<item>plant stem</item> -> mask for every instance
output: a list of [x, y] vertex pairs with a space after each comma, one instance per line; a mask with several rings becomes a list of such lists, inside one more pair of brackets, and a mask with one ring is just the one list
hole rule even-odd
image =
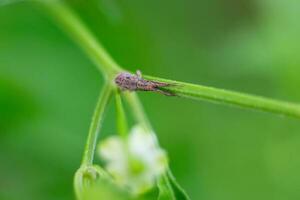
[[100, 130], [102, 120], [105, 109], [106, 106], [108, 102], [112, 92], [112, 88], [110, 84], [106, 84], [102, 90], [97, 103], [92, 120], [90, 127], [86, 144], [84, 152], [82, 161], [82, 165], [92, 165], [93, 161], [94, 153], [96, 145], [99, 130]]
[[141, 124], [146, 131], [152, 131], [152, 127], [145, 113], [142, 105], [136, 93], [131, 92], [127, 92], [125, 93], [124, 94], [126, 99], [131, 109], [134, 116], [133, 116], [138, 124]]
[[122, 101], [120, 93], [120, 91], [116, 91], [115, 99], [116, 101], [116, 110], [117, 126], [118, 132], [122, 137], [126, 137], [128, 133], [128, 130], [126, 117]]
[[[174, 199], [174, 193], [175, 191], [176, 195], [181, 197], [177, 199], [188, 200], [190, 199], [186, 193], [176, 181], [169, 167], [168, 166], [167, 172], [162, 175], [161, 179], [158, 183], [158, 186], [160, 189], [159, 199]], [[125, 93], [125, 95], [126, 99], [132, 110], [134, 114], [135, 120], [144, 127], [145, 130], [154, 134], [153, 137], [157, 138], [156, 137], [155, 133], [152, 128], [150, 123], [145, 113], [142, 105], [136, 93]], [[156, 144], [159, 146], [159, 143]]]
[[98, 68], [106, 78], [113, 77], [117, 73], [121, 71], [121, 70], [117, 63], [114, 61], [101, 44], [96, 38], [81, 21], [75, 13], [66, 5], [62, 1], [52, 0], [37, 0], [49, 14], [49, 15], [53, 17], [60, 26], [72, 37], [75, 42], [79, 44], [84, 51], [94, 62]]
[[207, 100], [220, 103], [236, 105], [236, 106], [258, 110], [289, 116], [293, 117], [300, 118], [300, 105], [298, 104], [288, 102], [280, 101], [258, 96], [252, 95], [226, 90], [205, 86], [176, 81], [160, 78], [148, 76], [144, 76], [145, 79], [162, 82], [171, 84], [170, 86], [162, 88], [162, 89], [172, 93], [177, 96], [189, 98], [197, 100]]
[[[228, 104], [236, 105], [242, 107], [274, 113], [300, 118], [300, 106], [292, 103], [274, 100], [262, 97], [225, 90], [199, 85], [175, 81], [153, 77], [144, 76], [149, 79], [174, 84], [174, 85], [167, 88], [161, 88], [167, 91], [172, 92], [178, 96], [196, 99], [197, 100], [206, 100]], [[64, 4], [60, 1], [48, 0], [39, 0], [51, 16], [56, 19], [57, 23], [61, 25], [74, 39], [93, 60], [104, 75], [110, 82], [115, 77], [116, 73], [123, 71], [113, 59], [109, 55], [102, 46], [100, 42], [96, 40], [93, 34], [87, 29], [76, 15]], [[136, 101], [137, 98], [129, 95], [130, 101]], [[137, 113], [137, 117], [141, 119], [143, 114], [142, 113]], [[143, 122], [146, 128], [150, 123]]]

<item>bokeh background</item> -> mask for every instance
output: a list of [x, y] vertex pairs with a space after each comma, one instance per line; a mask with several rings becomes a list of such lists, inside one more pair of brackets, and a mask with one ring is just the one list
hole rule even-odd
[[[300, 0], [154, 0], [150, 1], [130, 0], [74, 0], [70, 3], [119, 64], [130, 70], [140, 69], [146, 74], [245, 92], [300, 103], [300, 22]], [[99, 91], [103, 83], [101, 76], [84, 52], [49, 19], [44, 12], [31, 3], [26, 2], [11, 4], [1, 0], [0, 5], [0, 199], [6, 200], [27, 199], [55, 200], [74, 199], [72, 184], [73, 175], [79, 165], [91, 117]], [[255, 199], [286, 200], [300, 200], [300, 120], [220, 105], [177, 98], [172, 98], [150, 93], [140, 93], [144, 106], [164, 148], [168, 151], [173, 171], [180, 183], [194, 200], [251, 200]], [[115, 133], [113, 103], [107, 113], [101, 138], [108, 134]]]

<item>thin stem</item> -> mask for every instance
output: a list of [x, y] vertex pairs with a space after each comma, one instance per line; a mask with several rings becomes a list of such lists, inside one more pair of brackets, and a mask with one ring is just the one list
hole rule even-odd
[[142, 105], [136, 93], [131, 92], [127, 92], [125, 93], [124, 94], [126, 99], [131, 109], [134, 116], [133, 117], [135, 118], [136, 122], [142, 125], [144, 129], [148, 131], [152, 131], [152, 127], [146, 115]]
[[122, 137], [126, 137], [128, 133], [128, 130], [126, 117], [122, 101], [120, 93], [120, 91], [116, 91], [115, 99], [116, 101], [116, 110], [117, 126], [118, 132]]
[[258, 110], [289, 116], [293, 117], [300, 118], [300, 105], [298, 104], [288, 102], [280, 101], [258, 96], [252, 95], [226, 90], [216, 88], [182, 82], [165, 79], [154, 77], [148, 76], [144, 76], [144, 78], [155, 81], [164, 82], [171, 85], [162, 89], [172, 93], [177, 96], [189, 98], [197, 100], [207, 100], [220, 103], [236, 105], [236, 106]]
[[94, 62], [103, 75], [107, 77], [112, 77], [121, 70], [117, 63], [114, 61], [101, 44], [96, 38], [81, 21], [75, 13], [66, 5], [62, 1], [50, 0], [41, 0], [37, 1], [42, 4], [45, 9], [56, 21], [64, 30], [66, 32], [72, 37], [75, 42], [79, 44], [84, 51]]
[[[186, 193], [177, 182], [172, 174], [172, 173], [169, 167], [168, 167], [167, 171], [162, 175], [161, 180], [158, 181], [158, 186], [160, 190], [159, 198], [157, 199], [175, 199], [173, 195], [181, 197], [177, 199], [188, 200], [190, 199]], [[145, 113], [142, 105], [136, 93], [125, 93], [125, 95], [126, 99], [134, 114], [135, 120], [142, 125], [145, 129], [146, 130], [154, 134], [153, 137], [157, 138], [156, 137], [155, 133], [152, 128], [150, 123]], [[156, 144], [159, 146], [159, 143]]]
[[93, 161], [94, 153], [96, 145], [99, 130], [100, 130], [102, 120], [105, 109], [106, 106], [108, 102], [112, 92], [112, 87], [108, 84], [106, 84], [102, 90], [94, 113], [89, 132], [83, 156], [82, 165], [92, 165]]
[[83, 171], [80, 167], [76, 172], [74, 176], [74, 178], [73, 182], [74, 186], [75, 194], [78, 200], [82, 200], [83, 199], [82, 195], [83, 191]]
[[[228, 104], [236, 105], [242, 107], [274, 113], [300, 118], [300, 106], [296, 104], [280, 101], [278, 101], [262, 97], [225, 90], [199, 85], [175, 81], [153, 77], [145, 76], [149, 79], [174, 84], [173, 86], [165, 88], [166, 91], [173, 92], [175, 95], [188, 98], [192, 98], [198, 100], [206, 100]], [[110, 81], [114, 78], [116, 74], [122, 71], [122, 69], [109, 55], [102, 46], [101, 44], [80, 20], [65, 4], [60, 1], [48, 0], [39, 0], [51, 16], [56, 19], [57, 23], [61, 25], [74, 39], [93, 60], [104, 75]], [[142, 117], [142, 112], [136, 114], [140, 120]], [[150, 124], [145, 122], [145, 128]], [[136, 101], [134, 97], [131, 101]], [[129, 99], [133, 97], [132, 95]]]
[[[175, 84], [165, 89], [179, 96], [196, 99], [197, 100], [203, 99], [230, 104], [237, 105], [243, 107], [266, 111], [300, 118], [300, 106], [295, 104], [273, 100], [265, 98], [223, 90], [215, 88], [192, 84], [151, 77], [147, 77], [150, 79]], [[123, 71], [113, 60], [87, 28], [83, 24], [80, 20], [67, 6], [62, 3], [54, 1], [44, 0], [43, 4], [48, 11], [65, 30], [84, 50], [95, 63], [107, 79], [109, 84], [116, 74], [117, 73]], [[95, 147], [99, 128], [105, 105], [107, 104], [111, 91], [110, 87], [107, 85], [100, 97], [91, 126], [82, 162], [83, 165], [92, 165]], [[136, 120], [143, 125], [146, 129], [151, 130], [151, 126], [135, 93], [126, 94], [128, 101], [135, 115]], [[168, 185], [167, 189], [169, 193], [173, 193], [171, 188]], [[80, 185], [78, 184], [77, 190], [80, 190]], [[165, 173], [164, 178], [169, 179]], [[82, 180], [76, 179], [76, 183]], [[174, 185], [175, 180], [171, 177], [173, 182]], [[176, 191], [182, 192], [180, 188]]]

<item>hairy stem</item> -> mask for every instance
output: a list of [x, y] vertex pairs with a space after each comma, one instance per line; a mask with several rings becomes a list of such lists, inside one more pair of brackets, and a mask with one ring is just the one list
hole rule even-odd
[[150, 80], [162, 82], [171, 84], [169, 86], [162, 89], [172, 93], [177, 96], [189, 98], [197, 100], [207, 100], [220, 103], [236, 105], [236, 106], [258, 110], [289, 116], [293, 117], [300, 118], [300, 105], [298, 104], [288, 102], [280, 101], [258, 96], [252, 95], [226, 90], [205, 86], [176, 81], [154, 77], [148, 76], [143, 77]]
[[99, 130], [100, 130], [102, 120], [105, 109], [111, 95], [112, 91], [111, 85], [107, 84], [106, 84], [102, 90], [94, 112], [93, 118], [91, 123], [85, 148], [83, 156], [82, 165], [92, 165], [93, 161], [94, 153], [96, 145]]

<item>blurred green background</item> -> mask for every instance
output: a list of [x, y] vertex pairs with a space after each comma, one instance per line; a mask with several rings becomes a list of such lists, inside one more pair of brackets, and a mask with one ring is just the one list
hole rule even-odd
[[[240, 91], [295, 102], [300, 102], [299, 88], [300, 84], [300, 0], [154, 0], [150, 1], [130, 0], [126, 1], [116, 0], [74, 0], [69, 2], [120, 65], [127, 69], [134, 70], [139, 69], [145, 74]], [[102, 82], [101, 76], [89, 58], [41, 10], [30, 3], [6, 4], [7, 1], [1, 0], [0, 15], [0, 200], [33, 199], [51, 200], [74, 199], [72, 184], [73, 175], [79, 165], [91, 117]], [[177, 98], [170, 98], [151, 93], [139, 93], [146, 110], [163, 146], [169, 153], [172, 168], [179, 182], [194, 200], [251, 200], [255, 199], [290, 200], [300, 199], [300, 121], [284, 117], [225, 106]], [[101, 137], [115, 132], [114, 112], [112, 105], [106, 116], [105, 123]]]

